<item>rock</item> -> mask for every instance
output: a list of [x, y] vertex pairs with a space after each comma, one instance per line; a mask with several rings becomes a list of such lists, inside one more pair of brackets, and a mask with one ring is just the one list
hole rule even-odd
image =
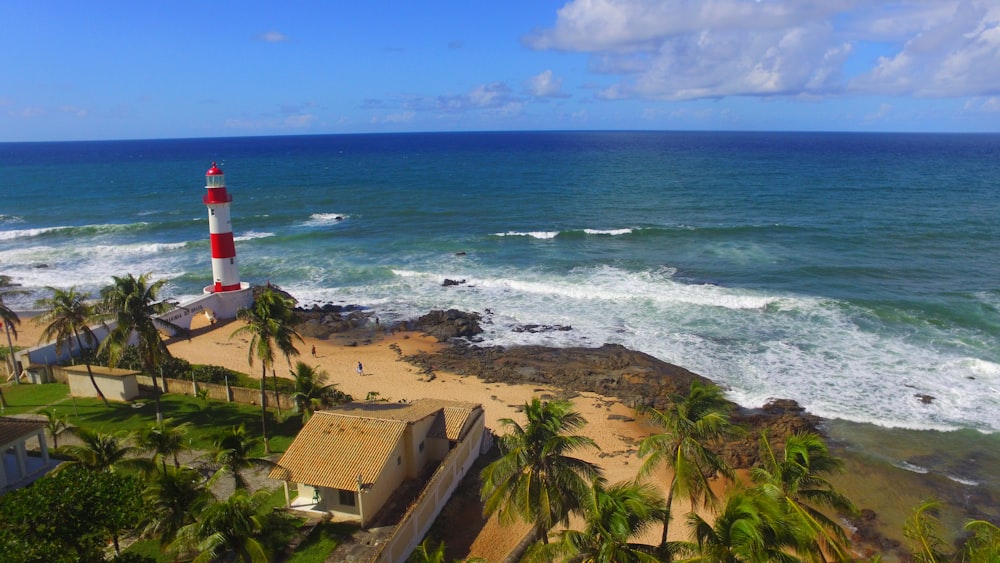
[[935, 399], [935, 397], [926, 394], [918, 393], [913, 396], [918, 397], [923, 404], [931, 404]]
[[458, 280], [454, 280], [446, 278], [443, 282], [442, 285], [446, 287], [453, 286], [462, 285], [466, 283], [465, 279]]
[[479, 324], [480, 315], [476, 313], [468, 313], [453, 309], [447, 311], [438, 310], [432, 311], [414, 321], [413, 328], [432, 336], [440, 342], [445, 342], [455, 338], [470, 338], [483, 332]]

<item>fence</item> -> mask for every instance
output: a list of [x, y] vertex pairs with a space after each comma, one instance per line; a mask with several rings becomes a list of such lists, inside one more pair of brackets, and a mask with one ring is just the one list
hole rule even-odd
[[481, 453], [482, 442], [488, 434], [485, 430], [484, 411], [480, 410], [478, 418], [471, 427], [466, 439], [462, 441], [445, 457], [420, 494], [402, 517], [373, 560], [379, 563], [393, 563], [405, 561], [420, 542], [462, 479]]

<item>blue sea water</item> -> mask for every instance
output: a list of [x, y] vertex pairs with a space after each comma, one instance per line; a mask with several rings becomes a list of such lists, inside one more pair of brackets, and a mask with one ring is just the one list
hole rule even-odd
[[[32, 292], [14, 304], [28, 310], [45, 286], [76, 287], [94, 294], [116, 274], [149, 272], [169, 280], [168, 295], [180, 301], [198, 294], [212, 279], [203, 175], [214, 160], [225, 170], [242, 281], [279, 284], [307, 305], [331, 302], [368, 306], [387, 323], [438, 308], [457, 308], [485, 314], [485, 344], [599, 345], [616, 342], [688, 368], [724, 385], [733, 401], [755, 407], [774, 397], [793, 398], [818, 416], [899, 428], [1000, 431], [1000, 135], [624, 132], [513, 132], [370, 135], [0, 144], [0, 270]], [[511, 330], [524, 324], [569, 325], [573, 330], [535, 333]], [[445, 278], [466, 283], [445, 288]]]

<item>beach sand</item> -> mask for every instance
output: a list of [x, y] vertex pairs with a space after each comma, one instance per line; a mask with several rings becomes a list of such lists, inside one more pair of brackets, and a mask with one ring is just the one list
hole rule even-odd
[[[486, 412], [486, 427], [503, 435], [502, 419], [509, 418], [524, 424], [521, 408], [534, 397], [550, 398], [559, 395], [561, 390], [550, 387], [520, 384], [487, 383], [474, 376], [463, 376], [436, 370], [432, 379], [418, 368], [402, 360], [401, 356], [422, 352], [433, 353], [445, 346], [431, 337], [414, 332], [398, 332], [390, 334], [373, 329], [333, 335], [329, 340], [307, 338], [296, 346], [301, 352], [292, 362], [301, 360], [326, 372], [329, 376], [328, 381], [358, 400], [364, 400], [371, 392], [390, 402], [431, 398], [465, 401], [481, 404]], [[572, 399], [574, 407], [588, 422], [580, 433], [594, 439], [600, 450], [578, 451], [577, 456], [601, 466], [609, 483], [636, 479], [642, 460], [635, 455], [639, 442], [653, 430], [637, 418], [636, 413], [617, 399], [592, 393], [581, 393]], [[168, 345], [173, 355], [191, 362], [218, 365], [259, 377], [261, 367], [256, 359], [253, 369], [248, 364], [247, 356], [249, 337], [230, 337], [241, 324], [236, 321], [217, 325], [211, 330], [197, 329], [191, 339], [176, 339]], [[499, 541], [509, 549], [527, 531], [527, 527], [489, 531], [498, 524], [492, 520], [483, 530], [487, 537], [480, 537], [473, 543], [469, 554], [493, 560], [501, 559], [503, 548], [492, 545]], [[665, 496], [668, 473], [663, 469], [656, 480]], [[660, 531], [652, 528], [643, 540], [649, 543], [658, 543]], [[290, 371], [281, 357], [277, 363], [279, 377]], [[676, 539], [683, 539], [683, 526], [676, 526]], [[359, 361], [364, 366], [363, 376], [356, 373]], [[689, 509], [682, 501], [677, 508], [683, 513]], [[315, 346], [316, 358], [310, 353]]]

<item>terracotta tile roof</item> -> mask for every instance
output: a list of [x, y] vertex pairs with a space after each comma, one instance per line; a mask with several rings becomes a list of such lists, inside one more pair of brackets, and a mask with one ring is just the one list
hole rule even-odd
[[340, 406], [335, 409], [317, 412], [305, 425], [278, 463], [279, 467], [271, 471], [270, 478], [316, 486], [352, 490], [357, 489], [357, 475], [361, 473], [366, 482], [373, 481], [388, 461], [393, 448], [399, 443], [408, 425], [431, 416], [437, 417], [427, 436], [457, 440], [470, 415], [483, 407], [475, 403], [430, 399], [421, 399], [410, 403], [358, 402]]
[[0, 445], [8, 444], [46, 427], [46, 422], [42, 421], [8, 417], [0, 417]]
[[315, 486], [351, 490], [357, 490], [357, 475], [362, 475], [366, 483], [372, 482], [382, 470], [392, 450], [399, 442], [407, 426], [405, 422], [339, 414], [333, 411], [319, 411], [314, 414], [303, 428], [269, 475], [273, 479], [285, 480]]

